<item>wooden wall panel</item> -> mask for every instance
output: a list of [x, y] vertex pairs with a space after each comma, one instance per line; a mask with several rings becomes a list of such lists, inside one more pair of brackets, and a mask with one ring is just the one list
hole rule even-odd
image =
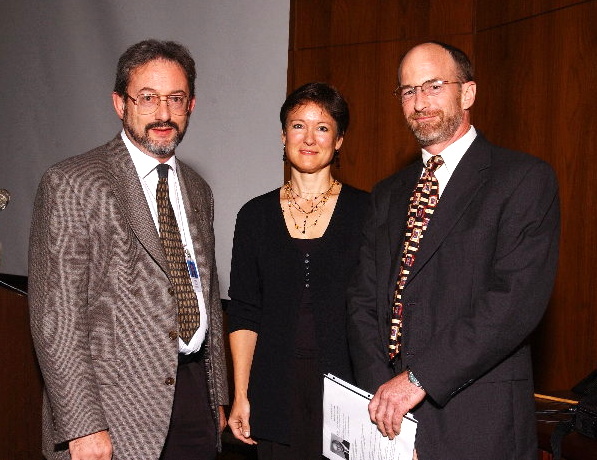
[[0, 394], [0, 434], [0, 450], [3, 458], [17, 460], [41, 459], [41, 421], [42, 389], [41, 376], [36, 363], [30, 331], [27, 298], [0, 286], [0, 326], [1, 344], [0, 353], [2, 365], [0, 369], [0, 379], [2, 387]]
[[[473, 33], [472, 13], [474, 0], [463, 0], [456, 2], [452, 0], [421, 0], [417, 1], [405, 0], [378, 0], [380, 7], [378, 22], [378, 30], [376, 40], [383, 41], [415, 40], [417, 42], [431, 37], [459, 35]], [[448, 16], [452, 17], [451, 21], [445, 21]]]
[[[473, 0], [463, 0], [456, 2], [449, 0], [293, 0], [291, 4], [291, 34], [290, 49], [297, 49], [378, 42], [392, 40], [402, 40], [433, 35], [454, 35], [471, 33], [473, 29], [472, 12]], [[453, 19], [449, 21], [444, 20], [449, 14]]]
[[559, 9], [592, 1], [566, 0], [535, 0], [513, 1], [477, 0], [477, 12], [476, 16], [477, 24], [477, 31], [483, 30], [512, 22], [530, 18]]
[[597, 2], [593, 1], [552, 12], [477, 34], [476, 41], [478, 96], [475, 111], [475, 119], [491, 140], [499, 144], [529, 152], [544, 159], [553, 165], [557, 173], [561, 189], [562, 239], [558, 277], [550, 307], [536, 335], [535, 360], [537, 387], [543, 390], [569, 388], [597, 366], [597, 306], [594, 283], [590, 275], [597, 260], [597, 196], [592, 191], [592, 183], [597, 177], [597, 163], [586, 160], [597, 153], [597, 118], [595, 114], [595, 97], [588, 84], [594, 79], [594, 72], [597, 67], [597, 35], [594, 28], [594, 19], [597, 15]]

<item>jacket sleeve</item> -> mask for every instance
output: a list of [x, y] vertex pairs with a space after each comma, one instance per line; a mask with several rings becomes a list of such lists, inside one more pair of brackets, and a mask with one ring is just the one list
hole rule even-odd
[[376, 260], [377, 247], [376, 232], [380, 218], [380, 207], [378, 198], [381, 194], [374, 190], [372, 194], [369, 208], [363, 228], [362, 244], [359, 253], [359, 260], [355, 274], [347, 292], [348, 304], [348, 339], [351, 358], [353, 362], [356, 381], [358, 386], [372, 393], [376, 391], [379, 386], [393, 377], [393, 372], [389, 364], [389, 359], [379, 331], [383, 325], [379, 322], [377, 299], [378, 283], [387, 278], [388, 274], [382, 275], [381, 261]]
[[88, 321], [88, 283], [90, 266], [88, 248], [91, 239], [84, 210], [75, 191], [70, 187], [68, 179], [60, 170], [50, 169], [43, 177], [35, 200], [29, 247], [29, 297], [31, 328], [34, 343], [53, 415], [57, 443], [63, 442], [109, 428], [100, 403], [99, 391], [91, 362]]
[[229, 333], [238, 330], [249, 330], [259, 333], [259, 327], [261, 322], [262, 306], [261, 296], [260, 269], [257, 254], [257, 247], [259, 243], [259, 236], [250, 231], [262, 221], [256, 217], [256, 210], [251, 210], [252, 203], [250, 202], [239, 211], [236, 222], [233, 243], [230, 282], [229, 295], [231, 300], [227, 311], [229, 316]]
[[[209, 354], [214, 372], [214, 383], [216, 390], [215, 403], [220, 406], [229, 404], [229, 396], [227, 370], [225, 355], [222, 304], [220, 297], [220, 289], [215, 256], [215, 248], [211, 248], [212, 256], [210, 278], [210, 314], [209, 337]], [[210, 230], [213, 234], [214, 204], [212, 190], [208, 188], [210, 207]]]

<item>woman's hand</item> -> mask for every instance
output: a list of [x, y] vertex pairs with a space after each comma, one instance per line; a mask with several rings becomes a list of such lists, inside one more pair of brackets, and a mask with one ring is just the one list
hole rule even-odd
[[250, 416], [250, 404], [247, 398], [235, 398], [229, 417], [228, 423], [234, 436], [244, 443], [253, 445], [258, 443], [249, 436], [251, 436], [249, 420]]

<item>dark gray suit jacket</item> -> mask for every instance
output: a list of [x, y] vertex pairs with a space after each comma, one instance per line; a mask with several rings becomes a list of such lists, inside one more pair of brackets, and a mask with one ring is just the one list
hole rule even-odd
[[[66, 441], [108, 428], [114, 446], [114, 459], [158, 459], [168, 430], [174, 392], [170, 377], [176, 377], [178, 340], [169, 333], [178, 330], [176, 300], [169, 293], [170, 282], [166, 259], [136, 171], [122, 139], [118, 136], [109, 143], [85, 154], [70, 158], [50, 168], [42, 178], [35, 201], [30, 243], [29, 292], [32, 334], [45, 384], [43, 438], [44, 454], [49, 459], [68, 459]], [[177, 159], [181, 190], [202, 284], [209, 325], [205, 343], [211, 407], [217, 422], [217, 405], [227, 404], [228, 393], [224, 357], [221, 308], [214, 253], [213, 202], [210, 188], [200, 176]]]
[[419, 422], [416, 446], [420, 460], [537, 459], [531, 359], [527, 339], [542, 317], [550, 296], [556, 271], [559, 233], [559, 204], [556, 178], [550, 166], [535, 157], [494, 146], [479, 135], [462, 158], [445, 189], [425, 234], [411, 274], [402, 295], [405, 308], [401, 358], [393, 369], [389, 364], [387, 352], [392, 299], [398, 272], [409, 197], [422, 171], [422, 163], [415, 164], [379, 183], [373, 191], [370, 215], [366, 224], [357, 277], [349, 292], [349, 341], [358, 384], [372, 392], [408, 365], [427, 391], [427, 398], [414, 412]]

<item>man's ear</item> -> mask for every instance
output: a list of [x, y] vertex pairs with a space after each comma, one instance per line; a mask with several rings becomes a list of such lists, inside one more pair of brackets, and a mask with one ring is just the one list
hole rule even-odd
[[461, 104], [463, 109], [466, 110], [470, 108], [474, 103], [476, 95], [476, 84], [473, 80], [469, 82], [463, 83], [461, 98]]
[[195, 107], [196, 103], [196, 99], [194, 96], [189, 102], [189, 107], [187, 113], [189, 115], [191, 114]]
[[113, 105], [115, 110], [120, 119], [122, 120], [124, 116], [124, 111], [126, 102], [124, 97], [120, 95], [115, 92], [112, 93]]

